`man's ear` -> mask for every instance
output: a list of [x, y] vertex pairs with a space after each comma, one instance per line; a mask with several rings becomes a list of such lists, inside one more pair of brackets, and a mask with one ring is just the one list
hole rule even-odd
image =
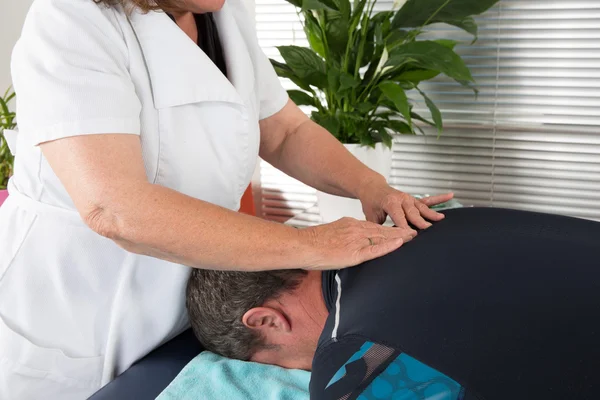
[[242, 322], [247, 328], [258, 331], [268, 338], [268, 341], [272, 342], [273, 335], [288, 333], [291, 331], [291, 325], [287, 318], [278, 310], [268, 307], [257, 307], [249, 310], [242, 316]]

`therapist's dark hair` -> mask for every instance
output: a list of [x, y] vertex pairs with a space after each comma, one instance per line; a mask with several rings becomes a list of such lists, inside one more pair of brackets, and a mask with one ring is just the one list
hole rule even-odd
[[294, 290], [308, 273], [303, 270], [290, 270], [259, 272], [244, 272], [218, 271], [194, 269], [189, 279], [186, 292], [186, 304], [192, 328], [197, 338], [206, 349], [226, 357], [247, 361], [258, 350], [270, 347], [262, 336], [255, 331], [248, 328], [242, 323], [242, 317], [250, 309], [264, 305], [267, 300], [275, 299], [282, 294]]
[[177, 12], [182, 10], [181, 3], [183, 2], [180, 0], [93, 0], [97, 3], [106, 5], [111, 6], [119, 4], [123, 5], [126, 9], [130, 9], [132, 7], [136, 7], [145, 12], [160, 10], [167, 12]]

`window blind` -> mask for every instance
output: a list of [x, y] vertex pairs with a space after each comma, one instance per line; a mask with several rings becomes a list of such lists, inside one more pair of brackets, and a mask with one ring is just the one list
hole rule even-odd
[[[426, 36], [459, 40], [457, 49], [473, 72], [479, 91], [478, 97], [443, 76], [421, 86], [438, 105], [444, 115], [445, 129], [440, 139], [433, 130], [424, 127], [426, 135], [396, 137], [394, 144], [391, 185], [414, 194], [429, 194], [450, 191], [465, 205], [504, 207], [561, 214], [600, 220], [600, 2], [596, 0], [565, 1], [501, 0], [495, 7], [476, 19], [480, 27], [479, 40], [471, 46], [471, 36], [455, 28], [440, 24], [431, 26]], [[282, 221], [301, 213], [308, 224], [318, 222], [315, 191], [288, 177], [262, 161], [260, 168], [260, 186], [259, 205], [264, 218]], [[256, 17], [259, 42], [269, 57], [279, 58], [275, 46], [290, 44], [306, 46], [307, 42], [294, 8], [281, 0], [256, 0]], [[421, 115], [429, 115], [419, 97], [412, 95], [415, 104]], [[388, 0], [380, 0], [377, 10], [390, 9], [393, 3]], [[288, 82], [283, 83], [288, 89], [294, 86]]]

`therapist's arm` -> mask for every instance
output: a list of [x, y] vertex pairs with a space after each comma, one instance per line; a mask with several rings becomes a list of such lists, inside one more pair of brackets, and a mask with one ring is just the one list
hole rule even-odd
[[336, 139], [326, 130], [312, 121], [290, 100], [282, 110], [271, 117], [261, 121], [261, 139], [260, 156], [272, 165], [291, 176], [319, 190], [341, 196], [360, 199], [369, 221], [381, 223], [385, 220], [386, 215], [390, 215], [398, 227], [408, 228], [407, 220], [422, 230], [432, 225], [424, 219], [439, 221], [444, 216], [428, 208], [431, 206], [448, 201], [452, 198], [452, 194], [441, 195], [419, 200], [388, 185], [384, 177], [368, 168], [357, 159]]
[[[308, 269], [328, 269], [345, 268], [388, 253], [399, 247], [404, 240], [411, 240], [412, 234], [407, 230], [381, 227], [375, 224], [346, 219], [334, 223], [301, 230], [232, 211], [148, 182], [145, 173], [139, 136], [133, 135], [107, 134], [71, 137], [41, 144], [42, 152], [67, 190], [84, 221], [96, 232], [111, 239], [128, 251], [151, 256], [198, 268], [248, 271], [301, 268]], [[368, 238], [372, 238], [376, 245], [370, 247]]]

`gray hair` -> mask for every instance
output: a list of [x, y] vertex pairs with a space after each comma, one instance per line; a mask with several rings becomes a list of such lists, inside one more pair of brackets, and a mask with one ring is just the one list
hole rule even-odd
[[192, 328], [197, 338], [206, 349], [227, 357], [247, 361], [259, 349], [268, 347], [261, 335], [246, 327], [242, 322], [243, 315], [250, 309], [264, 305], [266, 301], [277, 298], [281, 294], [295, 290], [307, 272], [302, 270], [289, 270], [262, 272], [246, 272], [218, 271], [194, 269], [189, 279], [186, 292], [186, 304]]

